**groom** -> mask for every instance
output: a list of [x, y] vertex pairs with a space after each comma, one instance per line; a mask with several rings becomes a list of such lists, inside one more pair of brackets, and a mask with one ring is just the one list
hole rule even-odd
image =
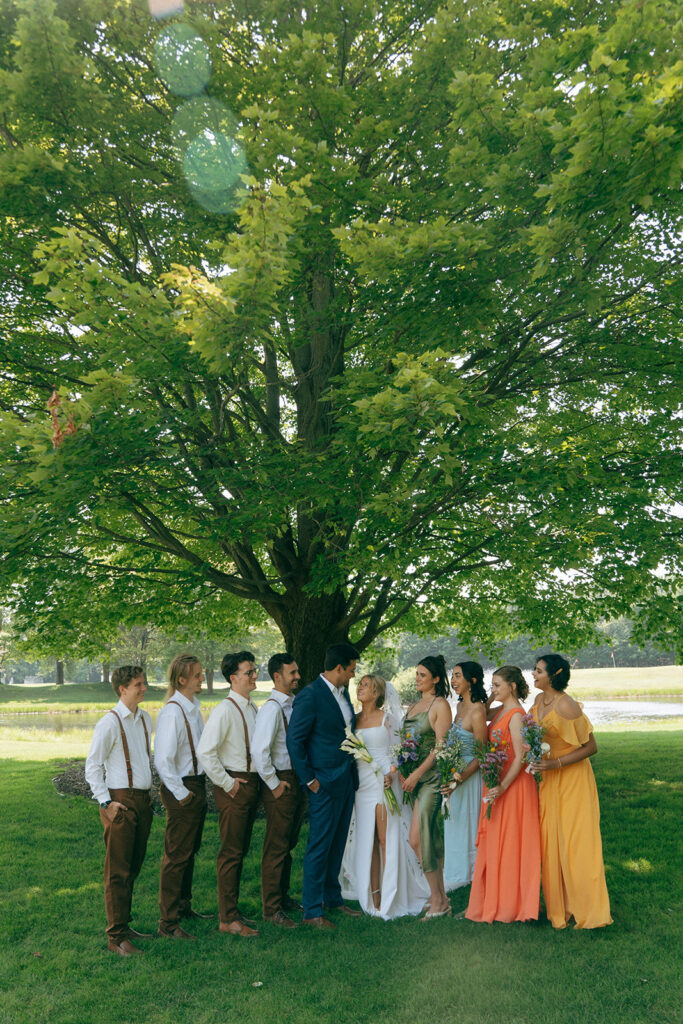
[[287, 745], [293, 767], [302, 784], [309, 790], [309, 838], [304, 860], [303, 901], [304, 912], [303, 923], [319, 928], [334, 928], [333, 923], [323, 915], [323, 906], [355, 917], [361, 914], [343, 904], [339, 877], [358, 781], [357, 769], [353, 757], [340, 750], [347, 726], [353, 727], [355, 719], [346, 687], [354, 674], [359, 653], [348, 642], [332, 645], [326, 652], [323, 673], [295, 698], [287, 736]]

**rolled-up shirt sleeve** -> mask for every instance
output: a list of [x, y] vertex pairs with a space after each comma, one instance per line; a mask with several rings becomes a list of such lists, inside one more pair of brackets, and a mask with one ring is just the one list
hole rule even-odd
[[211, 781], [226, 792], [230, 792], [234, 785], [234, 779], [226, 769], [221, 759], [220, 752], [230, 732], [231, 720], [227, 707], [219, 705], [212, 712], [205, 726], [196, 751], [199, 762]]
[[111, 752], [115, 742], [116, 734], [114, 730], [118, 727], [111, 716], [107, 715], [96, 724], [90, 748], [85, 765], [85, 777], [97, 802], [101, 804], [110, 800], [110, 795], [105, 779], [105, 763]]
[[[157, 720], [154, 750], [154, 764], [162, 782], [179, 802], [189, 795], [189, 791], [182, 781], [176, 763], [176, 756], [179, 745], [185, 734], [185, 726], [180, 713], [175, 711], [167, 706], [160, 711]], [[183, 729], [180, 733], [179, 725]]]
[[257, 716], [251, 743], [252, 764], [261, 778], [271, 790], [276, 789], [280, 781], [272, 761], [271, 747], [278, 727], [280, 710], [278, 706], [271, 701], [267, 701], [260, 709]]

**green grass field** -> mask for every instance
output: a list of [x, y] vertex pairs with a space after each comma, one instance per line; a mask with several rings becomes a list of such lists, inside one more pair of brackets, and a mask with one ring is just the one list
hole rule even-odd
[[[0, 887], [0, 1024], [231, 1024], [237, 1022], [264, 1024], [500, 1024], [672, 1024], [679, 1020], [679, 932], [681, 861], [678, 846], [682, 732], [644, 731], [599, 734], [595, 768], [601, 797], [604, 850], [614, 925], [596, 932], [554, 931], [547, 924], [477, 925], [463, 920], [417, 921], [342, 920], [335, 933], [283, 932], [268, 924], [254, 941], [220, 936], [213, 921], [196, 923], [197, 944], [147, 940], [145, 957], [123, 960], [106, 952], [101, 877], [103, 850], [97, 808], [83, 798], [58, 796], [50, 781], [59, 769], [59, 761], [0, 761], [0, 854], [3, 866]], [[164, 820], [155, 818], [146, 862], [136, 888], [134, 925], [147, 931], [156, 927], [158, 877]], [[199, 909], [215, 909], [215, 857], [218, 846], [217, 821], [209, 816], [197, 869], [195, 903]], [[243, 910], [260, 915], [258, 872], [261, 826], [258, 822], [243, 878]], [[466, 906], [467, 890], [451, 894], [456, 913]], [[305, 837], [301, 838], [294, 875], [298, 888]]]

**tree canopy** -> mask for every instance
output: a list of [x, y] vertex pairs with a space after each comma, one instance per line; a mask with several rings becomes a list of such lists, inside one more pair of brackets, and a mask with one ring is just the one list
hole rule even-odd
[[190, 4], [173, 17], [155, 21], [141, 0], [2, 0], [0, 32], [0, 215], [3, 303], [0, 312], [0, 574], [13, 591], [16, 617], [65, 634], [91, 614], [120, 621], [141, 606], [146, 620], [221, 603], [229, 634], [256, 611], [274, 619], [308, 679], [329, 642], [350, 638], [361, 651], [394, 629], [456, 629], [464, 642], [524, 633], [545, 642], [580, 643], [598, 615], [617, 616], [637, 606], [639, 634], [670, 643], [675, 627], [680, 530], [675, 493], [679, 457], [673, 429], [680, 423], [681, 80], [677, 5], [667, 0], [424, 2], [417, 0], [237, 0]]

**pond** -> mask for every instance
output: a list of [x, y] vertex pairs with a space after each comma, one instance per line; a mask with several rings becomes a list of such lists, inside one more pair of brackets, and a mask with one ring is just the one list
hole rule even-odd
[[[683, 716], [683, 695], [664, 697], [660, 699], [649, 698], [621, 700], [587, 700], [583, 703], [584, 711], [595, 726], [633, 722], [658, 720]], [[55, 734], [80, 732], [91, 733], [95, 724], [102, 716], [103, 711], [91, 712], [61, 712], [49, 713], [43, 712], [20, 714], [0, 714], [0, 728], [16, 730], [19, 736], [22, 732], [35, 731]], [[152, 719], [156, 722], [157, 710], [151, 712]]]

